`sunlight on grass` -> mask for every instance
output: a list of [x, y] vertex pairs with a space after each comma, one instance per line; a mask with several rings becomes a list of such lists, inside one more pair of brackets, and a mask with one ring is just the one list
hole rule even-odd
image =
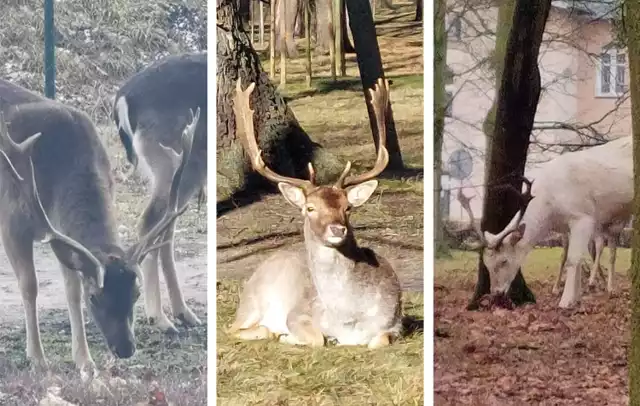
[[[553, 248], [539, 248], [535, 249], [528, 255], [523, 268], [523, 275], [527, 281], [531, 281], [550, 282], [555, 280], [559, 268], [562, 250], [561, 248], [555, 247]], [[435, 260], [435, 279], [441, 278], [466, 280], [475, 279], [477, 274], [478, 254], [474, 252], [464, 251], [452, 251], [452, 258], [442, 259]], [[616, 274], [626, 275], [631, 263], [631, 250], [624, 248], [618, 248], [616, 258]], [[601, 265], [608, 267], [610, 255], [606, 248], [602, 256]]]
[[[274, 341], [246, 342], [237, 341], [227, 336], [224, 331], [233, 319], [239, 296], [240, 281], [225, 279], [219, 282], [217, 289], [218, 306], [217, 311], [217, 400], [219, 405], [275, 405], [280, 404], [323, 405], [423, 405], [423, 333], [416, 333], [395, 343], [390, 347], [374, 351], [361, 347], [354, 348], [333, 346], [317, 349], [284, 345]], [[404, 293], [404, 314], [423, 319], [423, 295], [415, 293]]]

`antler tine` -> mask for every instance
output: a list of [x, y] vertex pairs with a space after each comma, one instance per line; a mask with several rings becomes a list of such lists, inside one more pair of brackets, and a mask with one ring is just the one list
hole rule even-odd
[[389, 155], [386, 146], [386, 117], [389, 101], [389, 81], [380, 77], [372, 90], [370, 88], [371, 102], [376, 119], [378, 139], [378, 149], [376, 162], [373, 168], [369, 171], [359, 175], [350, 177], [345, 177], [349, 171], [351, 162], [347, 162], [347, 166], [335, 184], [336, 187], [344, 188], [348, 186], [355, 185], [377, 177], [387, 166], [389, 159]]
[[181, 143], [182, 151], [179, 153], [169, 147], [159, 144], [169, 154], [173, 154], [175, 160], [179, 157], [179, 164], [173, 176], [169, 194], [168, 207], [162, 219], [129, 250], [129, 258], [138, 263], [150, 252], [155, 250], [169, 243], [170, 241], [163, 241], [156, 243], [159, 237], [171, 226], [175, 219], [185, 212], [189, 203], [185, 203], [183, 207], [178, 210], [178, 193], [184, 170], [191, 153], [195, 131], [200, 118], [200, 108], [197, 106], [195, 114], [190, 110], [191, 118], [191, 122], [185, 126], [182, 134]]
[[471, 227], [474, 229], [477, 234], [480, 241], [483, 245], [486, 244], [486, 239], [485, 241], [484, 235], [479, 224], [476, 223], [474, 217], [473, 212], [470, 205], [470, 202], [473, 197], [468, 197], [463, 194], [462, 189], [458, 189], [457, 199], [460, 203], [462, 207], [466, 212], [469, 218]]
[[256, 140], [253, 121], [253, 115], [254, 111], [250, 107], [250, 97], [255, 87], [254, 81], [243, 91], [241, 87], [241, 79], [239, 78], [236, 85], [236, 93], [233, 108], [236, 119], [237, 134], [241, 141], [246, 152], [249, 156], [251, 163], [253, 169], [268, 180], [278, 183], [283, 182], [306, 189], [316, 186], [312, 181], [283, 176], [276, 173], [267, 167], [261, 156], [262, 151], [260, 150]]
[[309, 180], [312, 184], [316, 184], [316, 175], [315, 171], [311, 162], [308, 163]]
[[[525, 186], [525, 192], [517, 191], [520, 202], [520, 206], [515, 218], [497, 235], [495, 241], [490, 245], [493, 247], [498, 247], [508, 235], [517, 229], [527, 209], [529, 204], [534, 197], [531, 192], [532, 190], [533, 182], [523, 176], [518, 177], [521, 179]], [[512, 186], [511, 190], [515, 190]]]
[[7, 163], [14, 177], [19, 181], [23, 181], [24, 179], [15, 167], [8, 154], [16, 154], [21, 155], [28, 154], [35, 143], [39, 138], [43, 134], [39, 132], [30, 136], [18, 144], [13, 140], [9, 134], [8, 127], [4, 118], [4, 114], [0, 109], [0, 138], [4, 141], [0, 144], [8, 148], [6, 151], [0, 147], [0, 153]]

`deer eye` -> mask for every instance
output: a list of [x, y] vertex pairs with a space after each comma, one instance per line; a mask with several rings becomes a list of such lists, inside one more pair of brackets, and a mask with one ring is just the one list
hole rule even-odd
[[312, 212], [316, 209], [312, 206], [307, 206], [306, 211], [308, 212]]
[[346, 208], [346, 210], [345, 210], [347, 213], [351, 211], [353, 207], [352, 205], [348, 205]]

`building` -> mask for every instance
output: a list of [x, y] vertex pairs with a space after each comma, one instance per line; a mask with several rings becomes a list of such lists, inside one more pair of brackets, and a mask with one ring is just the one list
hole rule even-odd
[[[553, 1], [540, 52], [539, 63], [543, 88], [532, 135], [526, 172], [526, 176], [534, 178], [536, 167], [560, 153], [584, 145], [631, 134], [630, 101], [628, 95], [628, 70], [626, 50], [617, 45], [614, 22], [616, 10], [611, 0], [611, 5], [601, 1]], [[447, 21], [448, 39], [447, 64], [453, 75], [453, 82], [446, 87], [451, 99], [445, 126], [443, 157], [443, 217], [452, 221], [469, 221], [455, 197], [460, 187], [467, 196], [475, 195], [471, 202], [475, 218], [481, 217], [484, 185], [485, 138], [482, 125], [495, 96], [495, 80], [491, 62], [495, 41], [495, 31], [498, 9], [493, 1], [457, 0], [448, 5]]]

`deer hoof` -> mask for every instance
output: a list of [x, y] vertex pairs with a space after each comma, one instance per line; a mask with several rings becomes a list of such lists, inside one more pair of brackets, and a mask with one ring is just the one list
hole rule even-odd
[[193, 327], [201, 325], [203, 323], [199, 319], [190, 309], [186, 308], [183, 312], [177, 314], [177, 319], [180, 324], [186, 327]]
[[149, 324], [155, 326], [160, 330], [167, 334], [178, 334], [178, 330], [174, 325], [167, 317], [167, 316], [163, 314], [159, 317], [152, 317], [154, 316], [148, 318]]

